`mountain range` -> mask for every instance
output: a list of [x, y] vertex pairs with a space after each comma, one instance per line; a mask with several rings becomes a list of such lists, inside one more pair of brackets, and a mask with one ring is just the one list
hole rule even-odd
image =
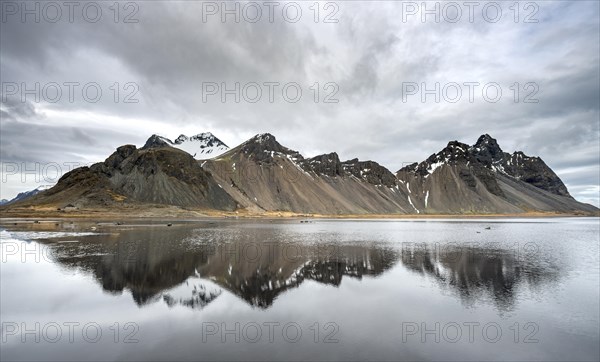
[[147, 206], [167, 205], [202, 211], [243, 212], [253, 214], [277, 212], [330, 215], [437, 214], [519, 214], [531, 212], [577, 214], [598, 214], [598, 208], [575, 200], [559, 177], [538, 157], [530, 157], [521, 152], [505, 153], [495, 139], [485, 133], [472, 146], [453, 140], [443, 149], [421, 162], [406, 166], [394, 173], [375, 161], [354, 159], [342, 161], [336, 152], [306, 158], [296, 151], [281, 145], [271, 133], [260, 134], [231, 149], [211, 133], [203, 133], [193, 137], [179, 136], [175, 141], [153, 134], [141, 149], [131, 145], [121, 146], [103, 162], [76, 169], [64, 175], [53, 188], [2, 207], [2, 209], [36, 207], [88, 209], [103, 208], [118, 208], [125, 205]]
[[54, 186], [52, 185], [41, 185], [36, 188], [32, 190], [22, 192], [18, 194], [17, 195], [17, 196], [10, 200], [4, 199], [0, 200], [0, 205], [2, 205], [14, 203], [19, 201], [24, 200], [41, 192], [49, 189]]

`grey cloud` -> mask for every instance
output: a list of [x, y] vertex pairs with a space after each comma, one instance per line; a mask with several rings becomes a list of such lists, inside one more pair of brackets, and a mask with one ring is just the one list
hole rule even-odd
[[[102, 160], [118, 146], [127, 143], [141, 144], [151, 133], [180, 134], [185, 129], [193, 132], [212, 131], [231, 146], [258, 132], [273, 132], [282, 143], [306, 154], [337, 151], [341, 158], [374, 159], [394, 171], [407, 162], [420, 161], [455, 139], [471, 144], [484, 132], [496, 137], [505, 151], [524, 150], [527, 154], [540, 156], [558, 171], [576, 195], [598, 185], [597, 171], [599, 142], [600, 92], [598, 5], [587, 2], [539, 2], [538, 24], [518, 24], [504, 20], [498, 23], [401, 23], [398, 2], [340, 2], [339, 24], [315, 24], [305, 3], [306, 16], [295, 25], [284, 21], [249, 23], [222, 22], [212, 19], [203, 24], [200, 14], [201, 2], [140, 2], [139, 24], [127, 24], [105, 21], [95, 24], [83, 22], [53, 24], [9, 22], [0, 24], [2, 81], [29, 82], [72, 81], [101, 83], [106, 93], [101, 102], [22, 103], [10, 97], [1, 107], [1, 160], [40, 162], [56, 159]], [[402, 102], [402, 81], [429, 82], [497, 81], [506, 88], [515, 82], [537, 82], [540, 86], [539, 105], [508, 102], [509, 92], [499, 104], [480, 102], [439, 103]], [[305, 90], [301, 102], [220, 103], [218, 96], [203, 104], [201, 84], [206, 81], [223, 82], [299, 82]], [[139, 104], [114, 103], [108, 88], [113, 82], [136, 82], [140, 87]], [[312, 83], [338, 82], [338, 105], [312, 102]], [[572, 168], [583, 169], [573, 175]]]
[[[42, 117], [44, 116], [36, 113], [34, 105], [30, 101], [23, 102], [18, 99], [14, 97], [6, 97], [5, 101], [0, 102], [0, 108], [5, 108], [1, 111], [2, 113], [2, 118], [6, 119], [29, 118], [38, 117]], [[4, 97], [0, 95], [3, 99]]]

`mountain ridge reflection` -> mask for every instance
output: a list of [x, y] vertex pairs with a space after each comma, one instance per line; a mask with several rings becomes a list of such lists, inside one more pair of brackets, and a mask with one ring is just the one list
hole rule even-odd
[[[400, 263], [407, 270], [433, 279], [441, 287], [455, 292], [464, 303], [473, 304], [487, 298], [493, 300], [498, 310], [505, 311], [514, 307], [519, 286], [525, 284], [531, 288], [560, 276], [558, 266], [545, 263], [536, 263], [535, 258], [516, 255], [510, 250], [480, 246], [448, 246], [444, 251], [436, 250], [430, 245], [395, 244], [370, 242], [337, 242], [324, 236], [295, 235], [266, 228], [247, 229], [242, 232], [233, 229], [176, 227], [168, 229], [164, 228], [124, 230], [110, 235], [82, 237], [79, 243], [62, 243], [54, 241], [43, 241], [50, 247], [54, 259], [63, 267], [80, 269], [94, 276], [106, 292], [120, 294], [126, 289], [130, 291], [135, 302], [140, 307], [161, 300], [170, 307], [181, 305], [195, 309], [201, 309], [218, 299], [224, 289], [234, 294], [252, 306], [264, 309], [271, 307], [279, 295], [302, 284], [307, 279], [338, 288], [344, 277], [361, 279], [365, 276], [380, 276]], [[303, 237], [312, 242], [302, 242]]]
[[[220, 287], [228, 290], [253, 306], [265, 309], [272, 305], [277, 296], [289, 289], [300, 286], [307, 279], [330, 285], [339, 286], [344, 276], [361, 279], [364, 275], [376, 276], [391, 268], [397, 260], [396, 252], [390, 248], [373, 248], [357, 245], [328, 246], [281, 242], [253, 242], [249, 240], [261, 240], [260, 234], [224, 243], [199, 242], [192, 230], [184, 228], [169, 230], [154, 230], [147, 232], [137, 230], [103, 237], [87, 237], [80, 243], [64, 243], [47, 241], [54, 259], [63, 266], [78, 269], [93, 274], [104, 290], [110, 293], [119, 294], [128, 289], [137, 305], [142, 306], [160, 299], [170, 306], [179, 304], [196, 309], [200, 309], [216, 299], [221, 293]], [[194, 279], [190, 287], [190, 278]]]
[[542, 256], [539, 250], [508, 250], [500, 248], [497, 244], [474, 244], [457, 245], [450, 243], [443, 245], [413, 244], [403, 245], [401, 256], [401, 263], [409, 270], [418, 274], [431, 276], [437, 283], [440, 288], [444, 288], [454, 291], [465, 305], [471, 305], [489, 295], [498, 310], [510, 311], [515, 305], [517, 289], [520, 285], [526, 284], [531, 288], [556, 280], [560, 275], [559, 266], [553, 263], [540, 262]]

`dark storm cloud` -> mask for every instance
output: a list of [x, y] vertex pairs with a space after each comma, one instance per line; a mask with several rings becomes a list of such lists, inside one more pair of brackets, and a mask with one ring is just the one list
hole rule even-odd
[[[139, 2], [138, 23], [113, 22], [107, 3], [103, 3], [105, 18], [94, 24], [77, 17], [73, 23], [23, 22], [10, 18], [1, 24], [1, 82], [31, 83], [98, 82], [104, 94], [100, 102], [87, 102], [79, 95], [74, 101], [46, 102], [21, 102], [19, 94], [4, 99], [1, 106], [1, 159], [14, 162], [96, 161], [110, 154], [117, 146], [127, 143], [142, 144], [151, 133], [162, 133], [173, 138], [181, 133], [213, 132], [231, 146], [258, 132], [272, 132], [284, 144], [309, 156], [337, 150], [341, 158], [373, 159], [395, 171], [408, 162], [420, 161], [455, 139], [471, 144], [484, 132], [493, 135], [507, 153], [518, 149], [543, 158], [573, 190], [574, 195], [590, 200], [590, 190], [598, 186], [599, 88], [599, 47], [598, 4], [593, 2], [542, 2], [535, 24], [514, 23], [508, 10], [500, 22], [421, 22], [419, 16], [403, 23], [400, 2], [339, 2], [338, 24], [315, 23], [307, 4], [303, 3], [304, 16], [298, 23], [290, 23], [277, 16], [271, 24], [264, 16], [258, 23], [228, 21], [222, 24], [218, 16], [202, 21], [203, 2]], [[414, 100], [403, 102], [403, 82], [471, 82], [497, 82], [503, 85], [504, 99], [494, 104], [483, 101], [450, 103]], [[278, 98], [273, 102], [247, 103], [221, 102], [218, 95], [202, 102], [202, 82], [256, 83], [271, 82], [298, 82], [303, 88], [303, 98], [295, 104]], [[539, 87], [537, 104], [512, 103], [509, 87], [514, 83], [535, 82]], [[337, 103], [323, 103], [324, 83], [338, 83]], [[123, 103], [125, 82], [133, 82], [139, 89], [135, 103]], [[319, 82], [320, 102], [314, 102], [310, 87]], [[118, 81], [120, 89], [117, 103], [110, 87]]]
[[20, 163], [24, 162], [57, 163], [74, 162], [85, 163], [102, 161], [120, 145], [129, 143], [130, 137], [120, 132], [107, 129], [60, 126], [48, 124], [31, 123], [11, 120], [2, 118], [1, 132], [2, 162], [13, 162]]

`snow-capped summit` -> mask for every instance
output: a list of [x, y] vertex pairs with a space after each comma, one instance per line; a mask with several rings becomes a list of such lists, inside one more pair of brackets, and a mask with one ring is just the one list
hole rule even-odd
[[183, 150], [199, 160], [212, 158], [220, 155], [229, 150], [229, 147], [219, 139], [209, 132], [205, 132], [189, 137], [182, 134], [173, 141], [165, 137], [157, 135], [153, 135], [147, 142], [145, 147], [152, 146], [162, 146], [166, 145]]
[[210, 132], [205, 132], [189, 137], [182, 134], [172, 143], [172, 146], [187, 152], [197, 159], [206, 159], [218, 156], [229, 150], [229, 147]]

